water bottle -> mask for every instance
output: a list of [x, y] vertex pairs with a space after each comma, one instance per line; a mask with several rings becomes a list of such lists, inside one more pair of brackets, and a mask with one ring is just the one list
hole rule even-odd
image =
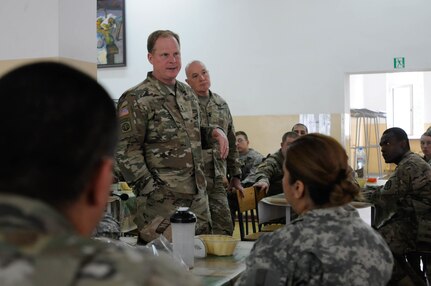
[[194, 245], [195, 227], [197, 219], [195, 214], [189, 211], [188, 207], [179, 207], [175, 213], [170, 217], [170, 220], [172, 228], [172, 236], [173, 248], [174, 256], [178, 256], [182, 259], [189, 269], [194, 268]]
[[359, 147], [357, 151], [356, 158], [356, 171], [359, 179], [360, 178], [365, 178], [367, 175], [367, 171], [366, 154], [364, 149], [362, 148], [364, 147]]

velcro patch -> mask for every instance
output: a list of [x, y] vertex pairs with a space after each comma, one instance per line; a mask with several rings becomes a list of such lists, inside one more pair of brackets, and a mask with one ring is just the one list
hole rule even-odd
[[131, 125], [130, 120], [126, 120], [126, 121], [121, 122], [120, 127], [122, 133], [126, 133], [130, 131], [131, 131]]

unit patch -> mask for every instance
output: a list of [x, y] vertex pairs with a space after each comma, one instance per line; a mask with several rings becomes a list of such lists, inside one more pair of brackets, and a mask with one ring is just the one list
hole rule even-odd
[[126, 133], [130, 131], [131, 131], [131, 124], [129, 120], [122, 122], [120, 126], [121, 130], [122, 133]]

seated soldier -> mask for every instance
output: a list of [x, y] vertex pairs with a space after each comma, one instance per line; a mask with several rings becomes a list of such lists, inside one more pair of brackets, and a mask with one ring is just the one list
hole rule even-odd
[[249, 182], [254, 182], [253, 186], [260, 190], [265, 192], [267, 196], [271, 196], [277, 194], [279, 194], [283, 192], [281, 181], [283, 177], [283, 168], [282, 170], [283, 163], [288, 146], [297, 138], [300, 136], [297, 133], [290, 131], [285, 133], [282, 137], [281, 148], [276, 152], [268, 156], [258, 167], [254, 176], [248, 176], [244, 181], [246, 185]]
[[[387, 242], [395, 258], [395, 265], [390, 285], [413, 285], [412, 278], [405, 270], [405, 255], [408, 250], [414, 250], [424, 245], [430, 245], [431, 241], [428, 234], [431, 227], [431, 166], [418, 155], [410, 151], [409, 138], [403, 129], [394, 127], [384, 131], [380, 141], [381, 151], [386, 163], [395, 163], [397, 167], [381, 190], [374, 192], [368, 200], [375, 205], [376, 209], [375, 227]], [[409, 260], [419, 274], [420, 268], [418, 257], [410, 256]]]
[[[236, 137], [236, 147], [239, 153], [239, 158], [241, 165], [241, 179], [242, 181], [250, 175], [255, 173], [255, 171], [258, 166], [263, 160], [264, 156], [252, 148], [249, 147], [249, 143], [248, 135], [243, 131], [238, 131], [235, 133]], [[245, 186], [243, 182], [241, 183]]]
[[308, 130], [307, 126], [301, 123], [296, 123], [292, 128], [292, 130], [290, 130], [296, 133], [300, 136], [302, 136], [308, 134]]
[[18, 68], [0, 78], [0, 101], [7, 107], [0, 114], [1, 130], [8, 135], [0, 138], [0, 157], [2, 161], [0, 173], [0, 262], [0, 284], [9, 286], [32, 285], [200, 285], [196, 278], [180, 266], [173, 263], [169, 258], [147, 254], [139, 249], [124, 247], [95, 240], [89, 238], [104, 212], [112, 182], [113, 153], [116, 147], [118, 126], [114, 103], [105, 90], [92, 78], [68, 66], [57, 63], [35, 63]]

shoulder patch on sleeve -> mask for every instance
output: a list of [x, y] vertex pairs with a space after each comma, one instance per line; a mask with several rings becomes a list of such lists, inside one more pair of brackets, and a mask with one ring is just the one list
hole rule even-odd
[[129, 115], [129, 110], [127, 106], [127, 105], [124, 107], [120, 107], [118, 114], [119, 117], [123, 117]]
[[125, 121], [120, 122], [120, 127], [121, 133], [127, 133], [131, 131], [132, 129], [130, 119], [126, 119], [128, 120], [123, 120]]

